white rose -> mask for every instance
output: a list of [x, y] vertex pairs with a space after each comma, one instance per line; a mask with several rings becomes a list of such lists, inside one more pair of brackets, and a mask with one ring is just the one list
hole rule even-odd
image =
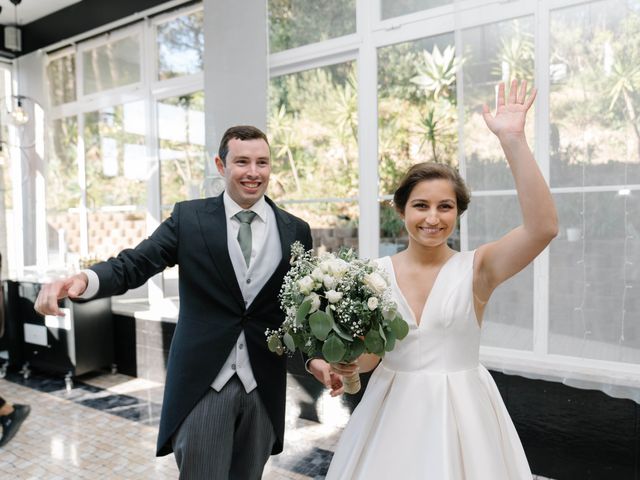
[[331, 260], [329, 259], [322, 261], [318, 266], [323, 273], [329, 273], [330, 271], [330, 264]]
[[321, 268], [317, 267], [316, 267], [311, 274], [311, 277], [315, 280], [319, 282], [322, 282], [324, 275], [324, 274]]
[[329, 269], [332, 274], [338, 277], [342, 277], [347, 271], [349, 267], [348, 263], [341, 259], [337, 258], [330, 262]]
[[333, 277], [329, 275], [325, 275], [322, 280], [324, 285], [325, 289], [330, 290], [334, 289], [337, 283], [337, 280]]
[[382, 294], [387, 289], [388, 285], [386, 281], [379, 273], [373, 272], [373, 273], [365, 275], [363, 279], [365, 285], [375, 293], [378, 294]]
[[338, 292], [334, 290], [330, 290], [326, 292], [326, 297], [330, 304], [331, 303], [336, 303], [342, 299], [343, 294], [342, 292]]
[[378, 307], [379, 302], [377, 298], [375, 297], [370, 297], [367, 302], [367, 307], [368, 305], [369, 310], [373, 311], [374, 310]]
[[320, 306], [321, 301], [319, 295], [313, 292], [311, 294], [306, 297], [305, 297], [304, 301], [305, 301], [309, 300], [311, 303], [311, 307], [308, 313], [312, 313], [318, 310]]
[[302, 294], [308, 295], [313, 289], [314, 285], [314, 281], [310, 276], [306, 276], [304, 277], [298, 281], [298, 286]]

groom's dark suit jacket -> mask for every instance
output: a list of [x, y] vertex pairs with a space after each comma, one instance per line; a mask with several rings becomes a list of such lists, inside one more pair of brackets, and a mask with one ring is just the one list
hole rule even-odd
[[191, 410], [208, 390], [235, 344], [240, 333], [244, 328], [251, 365], [257, 384], [257, 390], [271, 419], [277, 438], [272, 454], [280, 453], [283, 443], [286, 381], [286, 359], [269, 352], [264, 331], [279, 327], [284, 318], [277, 298], [284, 276], [290, 267], [290, 245], [298, 239], [308, 250], [313, 246], [309, 224], [276, 207], [270, 199], [266, 199], [275, 213], [282, 251], [282, 259], [273, 274], [250, 305], [246, 308], [228, 252], [226, 220], [222, 196], [177, 203], [170, 217], [159, 226], [152, 235], [133, 249], [126, 249], [116, 257], [91, 267], [101, 280], [97, 297], [116, 295], [141, 285], [150, 277], [175, 264], [179, 265], [180, 313], [170, 349], [157, 449], [158, 456], [172, 453], [171, 437]]

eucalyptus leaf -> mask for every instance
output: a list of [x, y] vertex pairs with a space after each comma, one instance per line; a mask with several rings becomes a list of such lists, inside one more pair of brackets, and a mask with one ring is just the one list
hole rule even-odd
[[300, 349], [304, 349], [303, 348], [305, 344], [305, 340], [303, 335], [299, 333], [291, 333], [291, 335], [294, 341], [295, 346]]
[[382, 339], [379, 333], [375, 330], [371, 330], [366, 334], [364, 342], [367, 350], [372, 353], [382, 356], [384, 352], [384, 344]]
[[378, 330], [383, 341], [384, 342], [386, 343], [387, 338], [386, 337], [383, 326], [381, 325], [380, 324]]
[[348, 357], [346, 360], [350, 362], [354, 360], [365, 352], [365, 344], [361, 339], [356, 337], [357, 338], [351, 339], [353, 340], [350, 345], [350, 349]]
[[346, 333], [334, 322], [332, 328], [335, 333], [341, 338], [346, 341], [351, 342], [353, 342], [354, 338]]
[[287, 332], [288, 333], [285, 333], [283, 337], [283, 341], [285, 345], [289, 351], [294, 352], [296, 351], [296, 347], [295, 342], [292, 336]]
[[408, 335], [409, 329], [407, 322], [402, 319], [402, 318], [398, 316], [390, 323], [390, 328], [393, 333], [398, 340], [402, 340]]
[[395, 346], [396, 338], [395, 334], [392, 330], [388, 330], [387, 332], [385, 346], [385, 351], [388, 352], [392, 351]]
[[281, 341], [277, 336], [273, 335], [268, 338], [268, 347], [271, 352], [278, 353], [280, 356], [279, 350], [281, 353], [282, 349], [282, 345]]
[[310, 315], [309, 320], [309, 324], [312, 333], [317, 339], [321, 340], [325, 340], [327, 336], [331, 330], [331, 322], [327, 314], [319, 310]]
[[309, 312], [311, 308], [311, 302], [310, 300], [306, 300], [299, 306], [296, 315], [296, 324], [298, 325], [302, 325], [304, 320]]
[[337, 336], [332, 334], [327, 339], [324, 343], [322, 350], [323, 355], [326, 360], [331, 363], [337, 363], [343, 360], [346, 350], [345, 346], [341, 340]]

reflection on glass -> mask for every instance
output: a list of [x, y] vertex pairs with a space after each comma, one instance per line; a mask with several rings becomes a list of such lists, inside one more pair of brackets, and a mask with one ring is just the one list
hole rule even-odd
[[[484, 313], [482, 339], [482, 345], [524, 350], [531, 350], [533, 345], [533, 266], [532, 264], [498, 287], [494, 292]], [[500, 238], [522, 222], [520, 211], [516, 196], [474, 196], [466, 213], [468, 223], [469, 249], [474, 249], [483, 244]]]
[[204, 37], [204, 14], [203, 9], [193, 13], [179, 17], [157, 26], [157, 32], [158, 80], [164, 80], [180, 76], [193, 74], [203, 71]]
[[622, 190], [618, 192], [562, 194], [556, 196], [561, 226], [560, 235], [550, 245], [550, 276], [549, 347], [550, 353], [629, 363], [640, 363], [640, 331], [637, 327], [637, 314], [640, 310], [640, 296], [634, 294], [640, 287], [640, 195], [638, 191]]
[[140, 82], [140, 41], [139, 36], [131, 36], [114, 41], [84, 52], [83, 57], [83, 67], [84, 91], [85, 95]]
[[271, 82], [268, 126], [273, 168], [269, 190], [273, 197], [279, 199], [344, 198], [358, 198], [357, 85], [354, 63], [345, 63], [274, 78]]
[[381, 0], [381, 17], [383, 20], [389, 18], [416, 12], [454, 3], [454, 0]]
[[287, 203], [279, 206], [294, 215], [305, 220], [310, 224], [313, 238], [313, 246], [316, 253], [329, 252], [337, 252], [342, 247], [358, 249], [358, 232], [359, 210], [357, 202], [320, 202], [316, 203]]
[[46, 72], [49, 88], [49, 93], [51, 105], [55, 106], [75, 101], [76, 99], [76, 70], [75, 53], [58, 58], [48, 63], [46, 68]]
[[[464, 122], [464, 147], [467, 181], [473, 190], [513, 189], [514, 185], [512, 175], [498, 141], [488, 129], [482, 116], [481, 104], [487, 104], [493, 109], [495, 105], [495, 87], [501, 80], [508, 85], [512, 79], [527, 80], [530, 89], [533, 85], [534, 73], [534, 26], [532, 17], [520, 18], [473, 28], [462, 31], [464, 58], [463, 70], [465, 115]], [[533, 108], [528, 114], [526, 130], [529, 145], [533, 145], [535, 128]]]
[[356, 0], [327, 0], [320, 2], [304, 0], [268, 0], [269, 32], [269, 49], [272, 53], [350, 34], [355, 33], [356, 29]]
[[435, 161], [456, 165], [457, 161], [457, 113], [455, 89], [456, 71], [461, 60], [456, 56], [453, 33], [383, 48], [378, 51], [379, 74], [378, 79], [379, 148], [380, 159], [379, 163], [380, 195], [392, 194], [407, 169], [416, 162]]
[[80, 205], [81, 197], [81, 192], [78, 180], [77, 149], [78, 130], [77, 117], [73, 116], [52, 121], [48, 140], [49, 145], [46, 175], [47, 239], [50, 265], [65, 265], [77, 259], [80, 252], [80, 218], [77, 210]]
[[555, 187], [566, 186], [640, 184], [640, 131], [637, 120], [640, 110], [640, 83], [637, 79], [637, 67], [640, 63], [640, 12], [635, 1], [610, 0], [590, 3], [551, 12], [550, 63], [551, 86], [550, 95], [550, 116], [551, 126], [550, 139], [551, 185]]
[[196, 93], [165, 99], [158, 102], [158, 119], [159, 153], [161, 164], [161, 203], [170, 210], [175, 202], [201, 197], [204, 177], [204, 169], [206, 160], [205, 149], [204, 114], [204, 96], [202, 91]]
[[404, 222], [390, 201], [385, 201], [380, 204], [380, 215], [379, 219], [380, 225], [379, 257], [389, 256], [405, 249], [408, 245], [408, 236], [404, 226]]
[[144, 102], [137, 101], [85, 114], [85, 124], [84, 133], [87, 193], [87, 206], [89, 210], [89, 254], [99, 259], [107, 258], [124, 248], [133, 246], [145, 237], [146, 181], [149, 174], [149, 168], [145, 147], [145, 115]]

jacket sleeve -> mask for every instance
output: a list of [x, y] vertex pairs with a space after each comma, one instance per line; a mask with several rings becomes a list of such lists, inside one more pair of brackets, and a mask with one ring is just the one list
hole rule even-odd
[[128, 290], [142, 285], [152, 276], [177, 263], [178, 242], [179, 234], [179, 216], [181, 204], [177, 202], [170, 217], [160, 224], [151, 236], [139, 243], [135, 248], [123, 250], [115, 257], [99, 263], [90, 267], [98, 276], [100, 284], [96, 298], [123, 294]]

